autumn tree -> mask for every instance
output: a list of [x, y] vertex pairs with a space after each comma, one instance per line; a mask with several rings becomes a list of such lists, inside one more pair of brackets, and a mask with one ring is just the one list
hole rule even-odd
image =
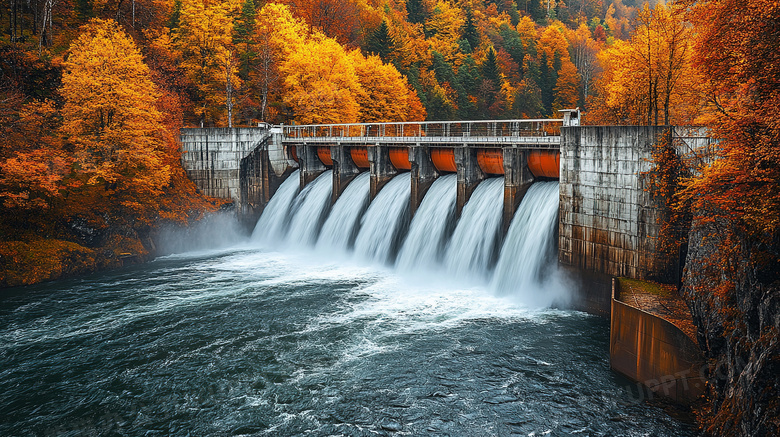
[[86, 185], [96, 187], [118, 200], [120, 205], [130, 211], [138, 212], [144, 208], [143, 202], [160, 194], [169, 181], [171, 169], [165, 164], [160, 122], [162, 116], [156, 107], [158, 92], [150, 77], [150, 73], [132, 39], [112, 20], [94, 19], [81, 29], [81, 34], [71, 45], [68, 58], [64, 65], [61, 94], [65, 102], [62, 109], [63, 123], [62, 130], [66, 140], [73, 148], [77, 173], [83, 175]]
[[692, 237], [700, 239], [705, 249], [689, 255], [688, 272], [683, 290], [698, 328], [698, 341], [709, 363], [707, 402], [700, 412], [706, 434], [743, 436], [780, 435], [780, 385], [778, 381], [780, 289], [780, 125], [777, 121], [777, 110], [780, 105], [780, 52], [780, 5], [777, 1], [753, 0], [739, 2], [722, 0], [684, 1], [683, 5], [696, 30], [693, 60], [702, 73], [701, 78], [711, 111], [706, 118], [710, 136], [718, 141], [705, 160], [699, 160], [693, 177], [683, 180], [682, 200], [689, 204], [694, 217]]
[[179, 20], [179, 25], [174, 32], [174, 42], [177, 49], [181, 52], [184, 66], [192, 81], [197, 84], [202, 95], [203, 105], [201, 109], [202, 122], [208, 117], [214, 122], [220, 120], [224, 111], [228, 111], [227, 124], [232, 126], [233, 93], [240, 81], [237, 74], [239, 64], [233, 42], [233, 22], [230, 15], [238, 12], [238, 2], [210, 2], [206, 0], [183, 0]]
[[355, 44], [358, 39], [358, 31], [361, 26], [361, 19], [360, 8], [356, 2], [339, 0], [285, 0], [284, 3], [288, 5], [295, 15], [308, 23], [310, 34], [316, 30], [336, 39], [342, 44]]
[[630, 41], [618, 41], [598, 55], [604, 71], [597, 83], [599, 96], [591, 107], [592, 120], [605, 123], [627, 123], [651, 125], [677, 123], [684, 123], [693, 119], [699, 111], [701, 81], [691, 62], [692, 51], [691, 47], [692, 35], [690, 26], [682, 20], [675, 5], [666, 6], [660, 2], [653, 10], [646, 6], [640, 14], [637, 28]]
[[284, 76], [285, 94], [285, 102], [292, 110], [297, 121], [303, 124], [332, 123], [352, 123], [358, 121], [360, 114], [359, 97], [364, 91], [361, 86], [353, 64], [349, 59], [343, 47], [334, 40], [321, 35], [316, 35], [290, 55], [282, 64], [280, 69]]
[[394, 66], [387, 64], [383, 64], [380, 58], [376, 56], [363, 57], [359, 51], [353, 51], [349, 57], [354, 66], [361, 87], [363, 92], [356, 95], [360, 109], [359, 122], [390, 122], [407, 121], [418, 115], [410, 113], [410, 108], [421, 106], [413, 99], [418, 99], [416, 93], [410, 90], [407, 82]]
[[572, 108], [576, 107], [579, 99], [580, 77], [574, 64], [570, 61], [566, 60], [562, 64], [554, 90], [555, 98], [553, 104], [553, 112], [561, 109]]
[[425, 31], [429, 36], [428, 41], [432, 50], [442, 54], [447, 62], [455, 64], [459, 62], [460, 49], [458, 44], [465, 21], [462, 11], [455, 5], [447, 1], [441, 0], [437, 2], [425, 24]]
[[303, 21], [294, 17], [292, 13], [286, 5], [275, 3], [268, 3], [257, 14], [254, 32], [252, 36], [253, 45], [256, 55], [254, 67], [256, 80], [260, 95], [260, 119], [265, 121], [274, 120], [279, 116], [278, 108], [282, 99], [283, 85], [283, 79], [280, 69], [283, 62], [292, 54], [301, 50], [307, 39], [307, 26]]

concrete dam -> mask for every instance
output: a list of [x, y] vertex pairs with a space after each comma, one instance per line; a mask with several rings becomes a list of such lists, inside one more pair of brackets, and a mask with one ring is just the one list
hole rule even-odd
[[663, 135], [671, 135], [676, 152], [683, 158], [709, 149], [712, 141], [697, 127], [629, 126], [579, 126], [578, 111], [563, 111], [563, 119], [347, 124], [237, 128], [182, 129], [183, 166], [204, 195], [232, 199], [242, 220], [254, 230], [253, 239], [273, 247], [307, 247], [328, 255], [349, 254], [360, 260], [388, 265], [401, 272], [463, 283], [486, 283], [495, 294], [518, 296], [530, 306], [563, 305], [612, 319], [611, 362], [614, 369], [649, 388], [685, 403], [697, 395], [700, 386], [698, 350], [680, 331], [658, 317], [619, 303], [613, 296], [613, 278], [648, 279], [671, 283], [679, 280], [685, 253], [672, 260], [655, 249], [665, 213], [664, 202], [649, 189], [648, 173], [652, 168], [652, 149]]
[[[262, 126], [254, 128], [182, 129], [183, 167], [205, 195], [233, 199], [246, 225], [253, 227], [279, 188], [292, 174], [301, 193], [312, 191], [311, 183], [328, 190], [327, 208], [316, 227], [323, 225], [328, 213], [352, 183], [368, 185], [368, 204], [373, 203], [387, 184], [403, 175], [408, 183], [408, 217], [413, 220], [434, 182], [448, 175], [455, 192], [453, 219], [458, 222], [479, 185], [501, 185], [498, 211], [490, 211], [501, 215], [497, 239], [504, 238], [529, 188], [539, 182], [558, 182], [558, 202], [553, 249], [559, 265], [585, 278], [591, 291], [580, 296], [582, 306], [592, 312], [609, 314], [612, 277], [674, 281], [680, 276], [680, 261], [660, 257], [655, 250], [664, 206], [648, 188], [646, 173], [651, 170], [652, 147], [668, 128], [641, 126], [578, 126], [578, 111], [569, 111], [560, 119], [352, 124], [297, 126]], [[710, 139], [698, 128], [670, 127], [680, 156], [709, 147]]]

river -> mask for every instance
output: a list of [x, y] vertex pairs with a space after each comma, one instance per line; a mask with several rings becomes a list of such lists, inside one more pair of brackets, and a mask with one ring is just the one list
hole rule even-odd
[[3, 291], [0, 301], [0, 435], [359, 435], [583, 435], [676, 436], [692, 434], [689, 427], [625, 391], [635, 386], [608, 369], [608, 321], [579, 312], [553, 309], [531, 310], [513, 295], [497, 294], [490, 287], [417, 276], [403, 276], [390, 268], [310, 251], [275, 251], [261, 246], [244, 244], [216, 251], [193, 252], [159, 258], [151, 263], [92, 276]]

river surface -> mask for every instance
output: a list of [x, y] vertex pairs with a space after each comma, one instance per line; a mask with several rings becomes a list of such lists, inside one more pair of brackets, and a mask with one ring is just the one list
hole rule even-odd
[[512, 295], [496, 296], [489, 287], [461, 285], [417, 276], [410, 280], [389, 269], [308, 251], [280, 253], [254, 246], [163, 257], [145, 265], [87, 277], [3, 291], [0, 300], [0, 436], [49, 435], [423, 435], [508, 435], [669, 436], [692, 435], [687, 426], [625, 391], [632, 384], [610, 371], [608, 360], [608, 321], [578, 312], [561, 310], [528, 310]]

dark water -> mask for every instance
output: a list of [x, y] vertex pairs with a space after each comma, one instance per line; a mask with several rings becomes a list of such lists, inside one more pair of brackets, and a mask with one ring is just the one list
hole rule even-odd
[[0, 435], [386, 435], [636, 435], [677, 436], [690, 434], [686, 426], [624, 392], [629, 383], [613, 374], [608, 367], [608, 323], [602, 319], [567, 310], [528, 311], [510, 297], [496, 297], [481, 288], [465, 288], [417, 278], [415, 285], [376, 267], [316, 259], [314, 255], [267, 253], [257, 249], [237, 249], [216, 253], [170, 257], [142, 266], [91, 277], [5, 291], [0, 302]]

